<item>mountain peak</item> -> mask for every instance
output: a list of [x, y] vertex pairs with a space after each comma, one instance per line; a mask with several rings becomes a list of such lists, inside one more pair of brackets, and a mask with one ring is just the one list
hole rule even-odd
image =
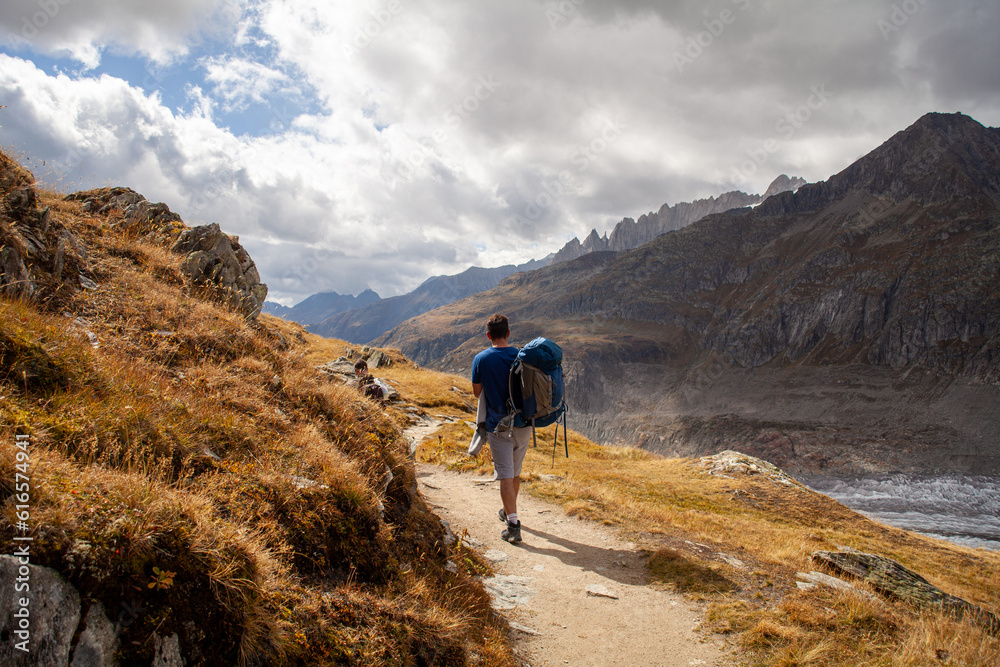
[[923, 203], [952, 199], [957, 194], [989, 194], [1000, 197], [1000, 131], [986, 127], [962, 113], [927, 113], [847, 169], [830, 179], [832, 185], [837, 180], [847, 181], [837, 186], [862, 186], [871, 192], [886, 194], [895, 197], [910, 195]]
[[793, 212], [803, 213], [818, 210], [852, 192], [886, 198], [892, 201], [912, 200], [924, 206], [967, 198], [988, 197], [1000, 204], [1000, 130], [986, 127], [964, 114], [928, 113], [840, 172], [825, 181], [804, 186], [794, 193], [773, 197], [759, 207], [756, 212], [761, 215], [781, 215]]
[[766, 199], [773, 195], [788, 191], [795, 191], [808, 183], [805, 179], [798, 177], [790, 177], [785, 174], [781, 174], [772, 181], [765, 192], [762, 196], [762, 200]]

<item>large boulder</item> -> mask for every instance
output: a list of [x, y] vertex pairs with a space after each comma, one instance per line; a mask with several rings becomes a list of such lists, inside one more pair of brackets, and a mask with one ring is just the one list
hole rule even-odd
[[[112, 226], [124, 229], [147, 240], [170, 246], [173, 252], [186, 255], [181, 267], [182, 273], [190, 284], [212, 288], [220, 299], [252, 320], [259, 315], [267, 294], [267, 285], [261, 283], [259, 273], [249, 253], [240, 245], [238, 237], [224, 234], [217, 223], [190, 228], [185, 226], [180, 216], [163, 203], [153, 203], [130, 188], [112, 187], [79, 192], [69, 195], [66, 199], [82, 202], [82, 208], [87, 212], [112, 218]], [[0, 256], [0, 265], [7, 260]]]
[[[81, 612], [81, 602], [79, 592], [55, 570], [21, 563], [18, 558], [0, 554], [0, 581], [5, 582], [4, 593], [0, 598], [0, 636], [4, 639], [0, 644], [0, 664], [12, 666], [63, 667], [69, 663], [73, 637], [79, 623]], [[15, 586], [16, 583], [28, 586], [26, 590]]]
[[217, 223], [207, 225], [186, 229], [179, 235], [170, 250], [186, 255], [181, 267], [182, 274], [193, 284], [214, 287], [230, 305], [244, 313], [249, 318], [257, 318], [266, 298], [267, 286], [261, 283], [259, 274], [251, 257], [238, 241], [238, 237], [224, 234]]

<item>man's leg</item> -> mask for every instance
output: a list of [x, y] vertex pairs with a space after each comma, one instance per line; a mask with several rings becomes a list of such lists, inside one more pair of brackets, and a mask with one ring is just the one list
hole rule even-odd
[[[520, 521], [517, 515], [517, 499], [521, 482], [520, 475], [523, 463], [531, 436], [531, 428], [515, 428], [510, 431], [512, 473], [509, 478], [500, 479], [501, 491], [501, 497], [504, 507], [500, 517], [508, 522], [508, 530], [501, 536], [510, 541], [520, 541]], [[516, 531], [516, 539], [508, 539], [507, 534], [512, 530]]]
[[500, 479], [500, 493], [504, 511], [507, 516], [517, 513], [517, 497], [519, 492], [520, 482], [520, 477], [505, 479]]

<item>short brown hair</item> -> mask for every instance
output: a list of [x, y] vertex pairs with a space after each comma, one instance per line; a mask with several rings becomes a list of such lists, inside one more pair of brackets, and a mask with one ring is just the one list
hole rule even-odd
[[368, 366], [366, 361], [363, 359], [359, 359], [354, 365], [354, 370], [367, 370]]
[[491, 340], [507, 338], [509, 335], [509, 322], [507, 316], [500, 314], [494, 314], [487, 322], [487, 332]]

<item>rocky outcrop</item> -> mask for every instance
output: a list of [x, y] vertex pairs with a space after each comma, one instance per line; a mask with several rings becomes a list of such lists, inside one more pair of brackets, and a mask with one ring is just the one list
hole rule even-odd
[[843, 574], [866, 582], [876, 590], [894, 600], [902, 600], [919, 607], [946, 611], [958, 618], [967, 618], [995, 636], [1000, 635], [1000, 618], [991, 613], [964, 600], [949, 594], [932, 585], [923, 577], [889, 558], [842, 547], [839, 552], [819, 551], [812, 554], [813, 561], [839, 574]]
[[[76, 588], [54, 569], [21, 563], [18, 558], [0, 554], [0, 580], [7, 582], [23, 582], [28, 584], [20, 594], [12, 587], [0, 600], [0, 634], [4, 639], [0, 644], [0, 664], [11, 667], [111, 667], [120, 663], [116, 655], [120, 645], [120, 626], [110, 620], [103, 604], [95, 600], [84, 602]], [[183, 667], [186, 663], [181, 654], [180, 640], [176, 633], [162, 639], [155, 631], [151, 638], [154, 643], [153, 667]]]
[[792, 177], [782, 174], [775, 178], [761, 197], [761, 202], [775, 195], [790, 191], [794, 192], [808, 183], [805, 179], [798, 177]]
[[107, 217], [111, 226], [120, 228], [145, 240], [169, 246], [173, 252], [186, 255], [180, 269], [187, 283], [194, 286], [210, 288], [212, 295], [252, 320], [259, 315], [267, 294], [267, 285], [262, 283], [254, 262], [247, 251], [240, 245], [238, 237], [224, 234], [217, 223], [191, 228], [185, 226], [180, 216], [163, 203], [153, 203], [130, 188], [116, 187], [77, 192], [67, 196], [67, 200], [80, 202], [84, 212]]
[[87, 273], [87, 250], [75, 235], [53, 219], [49, 208], [40, 209], [38, 195], [32, 175], [0, 151], [0, 290], [5, 296], [32, 299], [49, 294], [64, 286], [73, 289], [96, 286]]
[[[0, 580], [12, 584], [0, 599], [0, 634], [4, 639], [0, 644], [0, 664], [12, 666], [53, 667], [101, 667], [115, 664], [114, 655], [118, 637], [100, 602], [91, 603], [86, 616], [85, 627], [74, 643], [81, 617], [81, 597], [78, 591], [54, 569], [22, 563], [18, 558], [0, 554]], [[28, 585], [21, 593], [16, 593], [13, 582], [21, 582]]]
[[805, 180], [797, 177], [791, 178], [783, 174], [772, 182], [763, 196], [735, 191], [724, 193], [717, 198], [711, 197], [689, 203], [682, 202], [672, 206], [665, 204], [657, 211], [641, 216], [638, 221], [627, 217], [617, 224], [610, 234], [599, 235], [595, 228], [582, 243], [575, 238], [568, 242], [553, 258], [553, 262], [570, 261], [590, 252], [609, 251], [619, 252], [636, 248], [665, 233], [683, 228], [709, 215], [734, 209], [757, 205], [772, 195], [795, 190], [805, 184]]
[[238, 237], [224, 234], [217, 223], [186, 229], [179, 234], [170, 251], [186, 255], [181, 266], [181, 273], [194, 285], [211, 287], [226, 302], [249, 318], [255, 318], [259, 315], [267, 294], [267, 286], [261, 283], [259, 274], [251, 257], [239, 243]]
[[112, 226], [121, 228], [135, 235], [148, 237], [152, 240], [165, 243], [174, 238], [186, 227], [179, 215], [171, 211], [165, 203], [153, 203], [130, 188], [122, 187], [112, 187], [73, 193], [65, 198], [69, 201], [80, 201], [85, 212], [112, 218]]

